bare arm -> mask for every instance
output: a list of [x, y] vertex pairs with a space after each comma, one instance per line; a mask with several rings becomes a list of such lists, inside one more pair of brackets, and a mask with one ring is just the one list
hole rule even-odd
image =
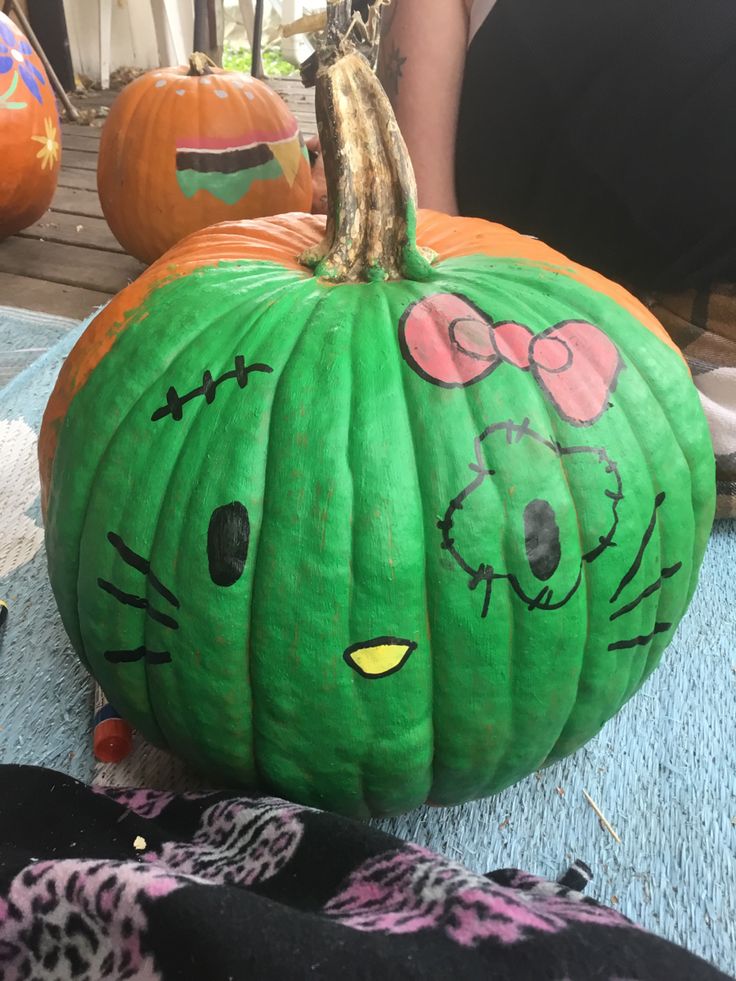
[[384, 19], [378, 69], [379, 77], [391, 100], [415, 169], [420, 206], [453, 214], [457, 213], [454, 178], [454, 154], [460, 96], [467, 43], [469, 0], [394, 0], [382, 11]]

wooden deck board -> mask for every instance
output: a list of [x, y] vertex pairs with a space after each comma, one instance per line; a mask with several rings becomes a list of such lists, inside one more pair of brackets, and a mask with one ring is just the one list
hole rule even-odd
[[76, 245], [89, 248], [115, 252], [124, 254], [124, 250], [117, 242], [104, 219], [74, 215], [53, 211], [45, 213], [41, 220], [19, 234], [19, 237], [41, 239], [52, 242]]
[[97, 143], [88, 149], [71, 148], [65, 143], [63, 150], [63, 154], [62, 161], [64, 169], [71, 167], [88, 170], [96, 172], [97, 164]]
[[0, 271], [0, 300], [5, 305], [19, 307], [82, 320], [96, 308], [110, 299], [110, 295], [104, 292], [56, 283]]
[[59, 186], [52, 202], [52, 211], [87, 217], [104, 218], [96, 190], [92, 191]]
[[66, 141], [69, 136], [73, 137], [75, 141], [84, 141], [94, 143], [99, 141], [101, 133], [101, 126], [85, 126], [74, 123], [64, 122], [61, 127], [62, 131], [62, 143], [66, 147]]
[[79, 286], [83, 288], [112, 294], [118, 292], [143, 271], [144, 266], [132, 257], [65, 244], [27, 239], [16, 236], [4, 242], [2, 250], [2, 272], [25, 276], [29, 270], [42, 264], [44, 280], [63, 285]]
[[[50, 211], [38, 222], [18, 235], [0, 243], [0, 303], [76, 318], [85, 317], [145, 268], [126, 254], [117, 243], [104, 220], [96, 189], [96, 164], [103, 119], [99, 118], [90, 127], [66, 122], [61, 125], [63, 152], [59, 183]], [[269, 79], [269, 84], [282, 96], [296, 117], [306, 139], [315, 135], [314, 90], [304, 90], [299, 79]], [[116, 93], [94, 93], [78, 103], [81, 109], [111, 104]]]
[[66, 129], [62, 125], [63, 160], [68, 152], [86, 152], [96, 155], [99, 144], [100, 135], [98, 130], [93, 131], [99, 135], [93, 137], [89, 135], [92, 131], [88, 128], [77, 125], [73, 125], [71, 129]]
[[91, 170], [68, 166], [65, 165], [61, 170], [59, 175], [58, 186], [61, 187], [92, 191], [96, 192], [97, 186], [96, 172]]

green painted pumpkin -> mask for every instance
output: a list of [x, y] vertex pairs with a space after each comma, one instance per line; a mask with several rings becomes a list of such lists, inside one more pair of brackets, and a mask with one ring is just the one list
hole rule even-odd
[[[656, 321], [627, 292], [533, 240], [485, 222], [413, 211], [413, 181], [386, 102], [361, 55], [350, 52], [320, 76], [317, 98], [332, 206], [324, 245], [322, 219], [299, 215], [213, 227], [187, 238], [98, 315], [65, 364], [44, 421], [40, 448], [50, 575], [64, 623], [80, 656], [124, 716], [152, 742], [171, 749], [224, 785], [260, 785], [299, 801], [355, 815], [396, 813], [427, 801], [446, 805], [493, 793], [582, 745], [636, 692], [656, 665], [692, 595], [713, 515], [713, 460], [706, 424], [686, 366]], [[352, 109], [336, 108], [333, 94], [349, 87]]]

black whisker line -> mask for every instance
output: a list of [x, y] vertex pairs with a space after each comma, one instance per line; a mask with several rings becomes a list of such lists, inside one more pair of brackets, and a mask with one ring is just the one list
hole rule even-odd
[[615, 602], [618, 598], [623, 590], [637, 574], [656, 525], [658, 509], [665, 500], [665, 493], [661, 492], [655, 499], [654, 507], [650, 521], [645, 531], [637, 554], [632, 565], [622, 579], [614, 594], [610, 599], [611, 603]]
[[110, 531], [107, 536], [109, 541], [119, 554], [123, 561], [147, 577], [151, 585], [161, 596], [178, 609], [180, 605], [179, 600], [168, 588], [164, 586], [151, 570], [150, 562], [128, 547], [120, 536]]
[[638, 597], [611, 615], [609, 620], [613, 621], [619, 617], [628, 613], [635, 609], [640, 603], [660, 589], [664, 581], [675, 575], [682, 568], [682, 563], [678, 562], [675, 566], [662, 569], [660, 576], [661, 577], [641, 592]]
[[143, 660], [151, 664], [159, 664], [170, 663], [172, 659], [171, 654], [167, 651], [152, 651], [142, 646], [138, 648], [129, 650], [106, 651], [104, 654], [105, 659], [111, 663], [131, 663]]
[[149, 617], [159, 623], [171, 629], [177, 630], [180, 626], [176, 620], [152, 607], [147, 599], [132, 594], [126, 593], [118, 588], [108, 581], [99, 578], [98, 583], [99, 587], [108, 593], [122, 604], [131, 606], [138, 609], [144, 610]]
[[183, 416], [183, 406], [197, 397], [204, 396], [207, 404], [213, 404], [218, 386], [227, 381], [232, 379], [236, 380], [239, 387], [243, 389], [247, 386], [249, 374], [256, 372], [273, 373], [273, 367], [263, 363], [256, 363], [246, 366], [244, 356], [238, 355], [234, 359], [235, 369], [224, 373], [219, 378], [213, 379], [211, 374], [207, 369], [203, 374], [202, 385], [181, 397], [173, 386], [168, 389], [166, 396], [166, 405], [159, 408], [151, 416], [151, 421], [157, 421], [171, 415], [174, 421], [180, 421]]
[[641, 635], [631, 639], [619, 641], [608, 645], [608, 650], [610, 651], [630, 649], [631, 648], [648, 644], [656, 635], [665, 632], [671, 628], [672, 624], [668, 622], [657, 622], [652, 632], [647, 635]]

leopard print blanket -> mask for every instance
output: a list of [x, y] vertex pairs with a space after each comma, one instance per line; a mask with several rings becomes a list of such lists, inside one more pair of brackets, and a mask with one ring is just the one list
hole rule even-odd
[[577, 891], [587, 881], [582, 862], [558, 884], [509, 869], [482, 876], [444, 858], [360, 824], [268, 797], [232, 796], [222, 793], [176, 795], [146, 790], [91, 789], [70, 778], [46, 769], [0, 765], [0, 977], [3, 981], [80, 979], [280, 979], [514, 979], [518, 981], [654, 981], [713, 981], [727, 977], [685, 951], [651, 935]]

